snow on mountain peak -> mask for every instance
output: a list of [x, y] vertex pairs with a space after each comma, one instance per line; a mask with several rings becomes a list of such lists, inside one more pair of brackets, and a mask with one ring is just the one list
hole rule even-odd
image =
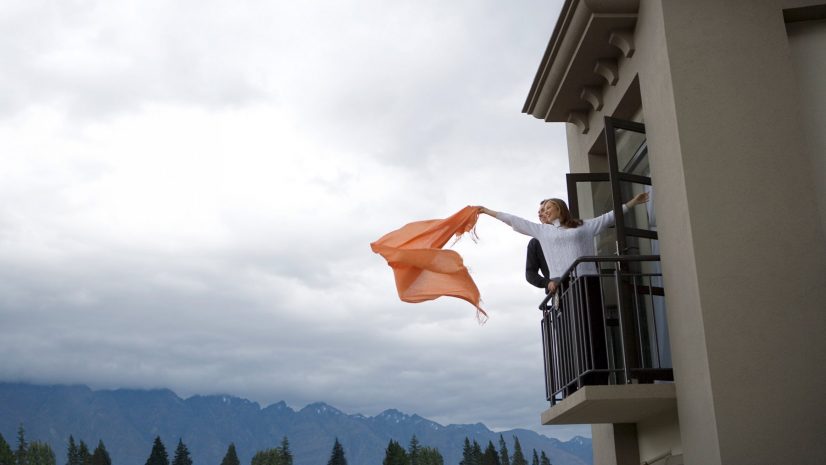
[[410, 416], [403, 413], [395, 409], [389, 409], [382, 412], [378, 415], [375, 418], [393, 422], [398, 423], [402, 421], [409, 420]]
[[574, 437], [570, 439], [567, 443], [571, 443], [582, 446], [590, 444], [590, 439], [587, 439], [580, 436], [574, 436]]
[[312, 411], [317, 414], [338, 415], [342, 415], [343, 413], [337, 409], [329, 405], [322, 402], [317, 402], [308, 405], [301, 411]]

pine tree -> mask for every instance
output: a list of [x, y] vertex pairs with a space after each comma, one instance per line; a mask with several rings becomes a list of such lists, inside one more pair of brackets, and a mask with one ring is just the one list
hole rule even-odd
[[251, 465], [283, 465], [287, 462], [283, 455], [282, 448], [278, 447], [279, 448], [273, 448], [257, 452], [252, 458]]
[[78, 461], [79, 465], [91, 465], [91, 454], [85, 442], [81, 440], [78, 447]]
[[473, 465], [472, 447], [468, 438], [469, 437], [465, 437], [464, 441], [462, 459], [460, 462], [460, 465]]
[[409, 458], [404, 448], [397, 442], [391, 439], [386, 449], [386, 454], [382, 464], [385, 465], [409, 465]]
[[532, 460], [532, 465], [539, 465], [539, 460], [538, 455], [535, 449], [533, 449]]
[[267, 451], [257, 451], [253, 456], [250, 463], [252, 465], [269, 465], [270, 460], [268, 454], [267, 456]]
[[444, 465], [444, 459], [440, 452], [435, 448], [426, 446], [421, 448], [419, 460], [419, 465]]
[[222, 460], [221, 465], [240, 465], [240, 461], [239, 461], [234, 443], [230, 443], [227, 450], [226, 454]]
[[420, 457], [421, 447], [417, 438], [414, 433], [411, 439], [409, 445], [408, 449], [409, 465], [420, 465]]
[[37, 441], [33, 441], [29, 446], [27, 455], [28, 457], [28, 465], [56, 465], [56, 458], [54, 452], [48, 444]]
[[15, 465], [15, 457], [13, 452], [10, 446], [6, 441], [4, 437], [0, 433], [0, 465]]
[[481, 465], [501, 465], [499, 461], [499, 455], [491, 440], [489, 443], [484, 452], [482, 458]]
[[74, 439], [71, 434], [68, 441], [67, 456], [67, 461], [66, 465], [80, 465], [79, 460], [78, 453], [78, 449]]
[[257, 451], [254, 455], [251, 460], [251, 465], [280, 465], [280, 451], [277, 449], [269, 449], [265, 450]]
[[336, 438], [332, 449], [330, 458], [327, 465], [347, 465], [347, 463], [344, 452], [343, 448], [339, 442], [337, 438]]
[[526, 460], [523, 454], [521, 446], [518, 437], [514, 436], [514, 450], [512, 462], [512, 465], [528, 465]]
[[510, 461], [509, 452], [505, 441], [501, 433], [499, 439], [499, 443], [500, 465], [510, 465]]
[[190, 458], [190, 454], [186, 445], [183, 443], [181, 438], [179, 438], [179, 443], [178, 443], [172, 465], [193, 465], [192, 459]]
[[102, 440], [99, 440], [99, 444], [95, 449], [91, 457], [91, 465], [112, 465], [111, 459], [108, 453]]
[[159, 436], [156, 436], [153, 445], [150, 455], [147, 460], [145, 465], [169, 465], [168, 456], [164, 445], [161, 440]]
[[551, 465], [551, 464], [549, 460], [543, 449], [543, 451], [541, 451], [540, 461], [540, 465]]
[[18, 430], [18, 446], [15, 452], [16, 465], [28, 465], [28, 444], [25, 438], [25, 430], [22, 424], [20, 424]]
[[289, 447], [289, 442], [287, 436], [284, 436], [282, 440], [280, 448], [283, 461], [283, 465], [293, 465], [293, 457]]
[[481, 465], [482, 461], [483, 455], [481, 448], [477, 441], [474, 438], [472, 445], [472, 452], [471, 450], [472, 462], [470, 462], [474, 465]]

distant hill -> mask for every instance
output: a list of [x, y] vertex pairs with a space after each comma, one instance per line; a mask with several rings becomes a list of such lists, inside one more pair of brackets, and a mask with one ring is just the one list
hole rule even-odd
[[[77, 441], [83, 440], [93, 449], [102, 438], [113, 460], [113, 465], [143, 465], [149, 455], [154, 437], [160, 435], [172, 459], [179, 436], [189, 448], [195, 465], [218, 465], [230, 442], [235, 442], [241, 464], [248, 465], [255, 451], [278, 446], [282, 437], [288, 436], [296, 465], [326, 465], [335, 437], [342, 443], [349, 465], [381, 465], [389, 439], [395, 439], [405, 447], [414, 433], [422, 445], [438, 448], [445, 458], [445, 465], [459, 465], [464, 437], [477, 440], [483, 449], [491, 440], [498, 449], [499, 433], [492, 432], [482, 423], [444, 426], [417, 415], [410, 415], [391, 409], [372, 417], [346, 414], [327, 404], [313, 403], [296, 412], [281, 401], [262, 409], [257, 403], [231, 396], [198, 396], [182, 399], [170, 390], [92, 390], [85, 386], [43, 386], [13, 383], [0, 383], [0, 432], [15, 449], [18, 425], [24, 424], [27, 439], [48, 442], [56, 452], [59, 463], [65, 463], [66, 445], [70, 433]], [[532, 449], [544, 450], [554, 465], [588, 465], [592, 463], [591, 439], [577, 437], [565, 443], [528, 430], [518, 429], [500, 432], [513, 453], [513, 436], [517, 436], [529, 461]]]

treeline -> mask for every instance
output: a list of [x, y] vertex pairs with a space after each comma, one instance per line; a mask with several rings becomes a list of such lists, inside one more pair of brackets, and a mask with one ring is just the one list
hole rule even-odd
[[444, 461], [440, 452], [435, 448], [425, 446], [421, 446], [415, 434], [411, 439], [407, 451], [396, 441], [391, 439], [385, 451], [385, 456], [382, 465], [444, 465]]
[[[0, 436], [0, 465], [57, 465], [56, 455], [48, 443], [37, 441], [28, 442], [25, 436], [25, 428], [21, 425], [18, 430], [17, 446], [14, 452], [1, 433]], [[112, 465], [111, 459], [102, 440], [99, 441], [97, 446], [92, 452], [82, 439], [78, 444], [70, 434], [67, 450], [66, 465]], [[151, 465], [170, 465], [165, 448], [159, 437], [155, 438], [152, 450], [146, 464]], [[172, 465], [193, 465], [187, 448], [180, 439]], [[235, 465], [240, 465], [236, 457]]]
[[[471, 441], [465, 436], [462, 459], [458, 465], [529, 465], [517, 437], [513, 437], [513, 455], [510, 452], [504, 439], [500, 433], [498, 450], [490, 440], [484, 451], [476, 440]], [[28, 442], [25, 437], [25, 431], [22, 425], [18, 428], [17, 447], [14, 451], [0, 433], [0, 465], [57, 465], [56, 457], [50, 445], [44, 442], [36, 441]], [[386, 449], [382, 465], [444, 465], [443, 456], [437, 448], [421, 445], [414, 434], [406, 448], [391, 438]], [[77, 443], [71, 434], [68, 441], [67, 455], [65, 465], [113, 465], [102, 439], [92, 452], [83, 440]], [[154, 440], [146, 465], [193, 465], [189, 450], [183, 441], [179, 439], [172, 462], [161, 439], [158, 435]], [[284, 437], [278, 447], [259, 451], [252, 457], [250, 465], [293, 465], [293, 457], [287, 437]], [[333, 445], [327, 465], [347, 465], [346, 455], [343, 447], [336, 437]], [[240, 465], [234, 443], [230, 443], [220, 465]], [[533, 449], [530, 465], [552, 465], [544, 450], [539, 454]]]
[[[25, 430], [22, 425], [18, 428], [17, 447], [14, 452], [0, 433], [0, 465], [56, 465], [56, 458], [54, 452], [48, 443], [37, 441], [27, 442], [25, 435]], [[112, 465], [109, 455], [102, 441], [98, 445], [92, 453], [82, 440], [79, 445], [75, 443], [74, 438], [70, 436], [69, 440], [67, 458], [67, 465]]]
[[[518, 437], [513, 436], [514, 441], [513, 443], [514, 451], [512, 456], [503, 437], [500, 433], [499, 440], [499, 448], [498, 451], [491, 440], [483, 452], [476, 440], [471, 441], [465, 436], [463, 451], [463, 457], [459, 465], [528, 465], [528, 462], [522, 450]], [[553, 465], [543, 450], [539, 455], [534, 448], [532, 451], [531, 465]]]

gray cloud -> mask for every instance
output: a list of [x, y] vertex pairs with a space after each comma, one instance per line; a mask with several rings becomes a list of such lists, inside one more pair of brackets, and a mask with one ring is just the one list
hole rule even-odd
[[536, 293], [521, 278], [525, 240], [491, 219], [479, 220], [480, 243], [464, 240], [456, 246], [471, 266], [492, 319], [479, 328], [468, 304], [451, 298], [412, 306], [397, 301], [390, 268], [369, 250], [369, 242], [409, 221], [447, 215], [471, 202], [533, 216], [537, 199], [563, 194], [565, 159], [561, 130], [518, 113], [560, 5], [483, 2], [365, 2], [241, 2], [227, 9], [222, 2], [144, 2], [129, 6], [115, 2], [33, 2], [5, 7], [0, 55], [11, 71], [0, 77], [0, 85], [13, 90], [0, 99], [0, 149], [5, 155], [0, 190], [0, 380], [83, 383], [96, 387], [169, 387], [182, 395], [228, 393], [268, 404], [282, 399], [296, 407], [321, 399], [351, 413], [374, 414], [391, 406], [445, 423], [485, 423], [494, 428], [524, 427], [563, 437], [589, 432], [582, 428], [549, 429], [538, 425], [538, 413], [545, 408]]

